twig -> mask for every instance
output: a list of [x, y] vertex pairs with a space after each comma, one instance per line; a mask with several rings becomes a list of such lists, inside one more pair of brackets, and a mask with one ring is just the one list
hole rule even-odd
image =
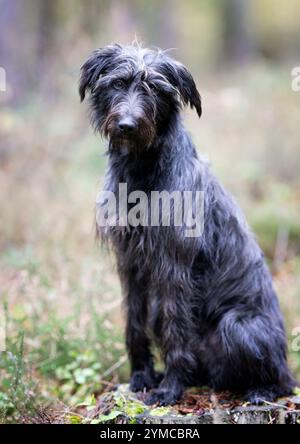
[[124, 364], [127, 360], [127, 356], [126, 355], [122, 355], [119, 360], [103, 373], [100, 377], [100, 379], [103, 379], [109, 375]]
[[261, 398], [258, 398], [266, 404], [276, 407], [283, 408], [287, 410], [292, 410], [292, 409], [282, 404], [274, 403], [267, 401]]

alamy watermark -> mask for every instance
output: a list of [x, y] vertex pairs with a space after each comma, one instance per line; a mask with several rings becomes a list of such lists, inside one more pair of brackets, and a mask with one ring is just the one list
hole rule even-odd
[[5, 92], [6, 90], [6, 72], [4, 68], [0, 66], [0, 92]]
[[299, 92], [300, 90], [300, 66], [296, 67], [294, 67], [291, 72], [292, 80], [291, 87], [294, 92]]
[[137, 190], [128, 193], [127, 187], [127, 183], [119, 183], [118, 189], [116, 193], [109, 191], [102, 191], [99, 195], [96, 202], [96, 220], [99, 227], [115, 226], [124, 227], [129, 226], [134, 227], [141, 226], [145, 227], [149, 226], [153, 227], [158, 226], [168, 227], [172, 226], [177, 227], [183, 227], [185, 237], [198, 237], [202, 235], [204, 227], [204, 192], [202, 191], [152, 191], [147, 194], [143, 191]]

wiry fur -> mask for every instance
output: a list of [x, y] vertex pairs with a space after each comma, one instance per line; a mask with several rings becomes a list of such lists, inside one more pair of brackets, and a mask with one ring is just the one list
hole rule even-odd
[[[160, 50], [144, 49], [136, 45], [127, 47], [115, 44], [95, 51], [82, 67], [80, 83], [80, 96], [84, 99], [86, 91], [90, 92], [91, 115], [93, 126], [109, 139], [108, 164], [105, 189], [117, 192], [119, 182], [127, 182], [128, 191], [141, 190], [149, 194], [153, 190], [204, 190], [204, 234], [195, 238], [186, 238], [182, 227], [111, 227], [103, 233], [110, 241], [116, 253], [120, 277], [123, 285], [127, 310], [126, 340], [132, 371], [130, 383], [132, 390], [152, 389], [147, 403], [172, 404], [178, 400], [187, 385], [208, 384], [215, 389], [228, 389], [244, 394], [250, 402], [259, 403], [262, 399], [271, 400], [291, 392], [295, 382], [288, 369], [286, 359], [286, 340], [283, 321], [269, 271], [264, 261], [263, 255], [236, 204], [215, 178], [207, 165], [199, 156], [181, 121], [180, 107], [189, 104], [201, 116], [201, 100], [194, 81], [187, 69]], [[155, 374], [151, 350], [152, 339], [160, 347], [165, 364], [165, 374]], [[125, 118], [134, 124], [134, 132], [124, 135], [118, 124]]]

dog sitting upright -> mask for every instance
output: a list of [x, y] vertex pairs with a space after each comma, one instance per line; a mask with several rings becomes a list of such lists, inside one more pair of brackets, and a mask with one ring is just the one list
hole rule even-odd
[[[264, 258], [238, 207], [212, 174], [207, 165], [198, 155], [191, 139], [183, 125], [180, 115], [182, 105], [190, 105], [201, 116], [201, 100], [192, 76], [185, 67], [161, 50], [141, 48], [138, 44], [127, 46], [113, 44], [93, 52], [82, 68], [79, 88], [81, 100], [90, 92], [91, 120], [94, 128], [109, 140], [107, 169], [105, 190], [117, 193], [119, 184], [126, 183], [129, 193], [141, 189], [148, 197], [152, 191], [202, 191], [204, 199], [204, 231], [196, 237], [187, 237], [183, 226], [129, 226], [111, 226], [98, 229], [110, 242], [116, 254], [118, 269], [124, 291], [127, 311], [126, 341], [131, 367], [130, 387], [133, 391], [150, 390], [146, 403], [164, 405], [172, 404], [179, 400], [185, 387], [191, 385], [209, 385], [217, 390], [228, 389], [242, 394], [252, 404], [290, 394], [296, 384], [287, 367], [285, 330], [278, 302]], [[153, 359], [150, 348], [152, 339], [159, 346], [165, 365], [164, 375], [154, 372]]]

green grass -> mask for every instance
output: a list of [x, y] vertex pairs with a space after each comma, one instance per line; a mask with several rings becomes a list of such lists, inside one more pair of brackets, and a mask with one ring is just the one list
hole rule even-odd
[[[58, 401], [73, 407], [85, 402], [89, 396], [99, 394], [115, 374], [111, 369], [116, 368], [119, 378], [125, 378], [127, 370], [124, 360], [124, 347], [120, 329], [100, 313], [91, 305], [88, 323], [82, 332], [80, 326], [82, 313], [79, 307], [75, 307], [73, 313], [62, 318], [57, 309], [44, 306], [46, 313], [41, 313], [38, 309], [29, 316], [25, 305], [17, 304], [9, 312], [6, 304], [3, 308], [5, 312], [7, 334], [6, 351], [0, 354], [0, 400], [1, 422], [13, 421], [34, 420], [43, 406], [55, 405]], [[120, 367], [114, 365], [120, 361]]]
[[[6, 333], [6, 351], [0, 353], [0, 399], [1, 421], [6, 422], [35, 421], [43, 407], [55, 405], [58, 401], [73, 407], [84, 402], [90, 396], [101, 392], [106, 385], [117, 374], [109, 369], [116, 367], [118, 378], [125, 378], [127, 369], [122, 358], [125, 354], [121, 327], [114, 323], [110, 311], [116, 311], [119, 305], [119, 288], [108, 284], [104, 279], [98, 279], [94, 286], [86, 282], [87, 292], [71, 272], [67, 288], [59, 288], [55, 279], [56, 273], [47, 276], [43, 263], [32, 248], [6, 250], [2, 257], [2, 266], [6, 268], [11, 291], [7, 290], [3, 295], [1, 308], [4, 314]], [[117, 301], [111, 301], [107, 293], [118, 296]], [[101, 291], [106, 297], [101, 301]], [[115, 366], [121, 359], [120, 366]]]

